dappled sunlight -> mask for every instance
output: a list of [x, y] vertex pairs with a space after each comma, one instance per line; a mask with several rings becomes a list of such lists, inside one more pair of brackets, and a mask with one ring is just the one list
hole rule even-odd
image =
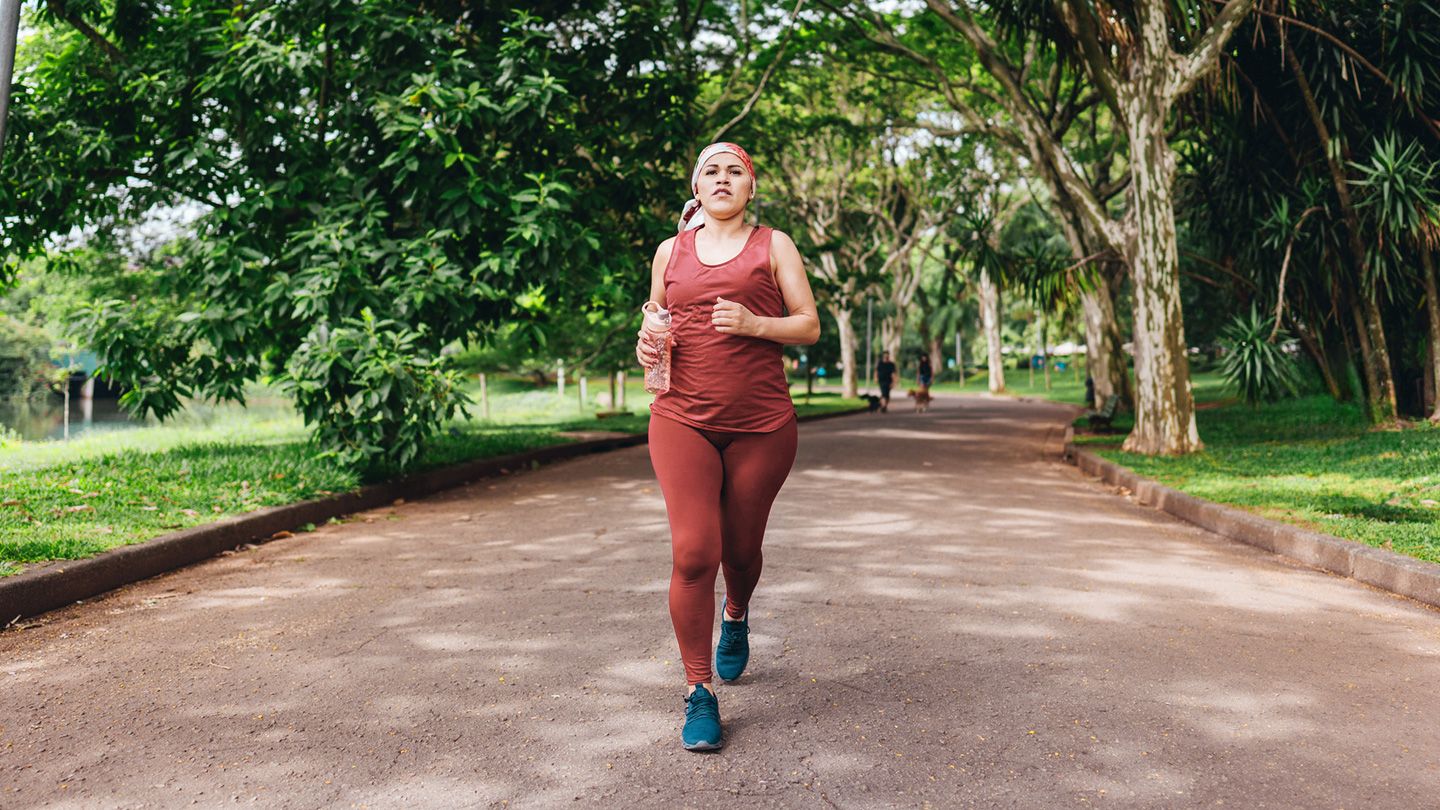
[[939, 441], [949, 443], [971, 444], [985, 441], [972, 436], [949, 434], [941, 432], [894, 428], [876, 428], [867, 430], [854, 430], [839, 432], [832, 434], [839, 438], [849, 438], [915, 440], [926, 442]]
[[[941, 402], [936, 419], [891, 430], [967, 432], [965, 442], [879, 436], [859, 416], [802, 426], [801, 456], [771, 515], [763, 575], [752, 608], [752, 665], [737, 683], [717, 686], [729, 738], [722, 755], [696, 758], [677, 747], [684, 679], [667, 612], [670, 564], [668, 520], [643, 447], [476, 483], [432, 499], [394, 505], [132, 587], [22, 633], [0, 635], [5, 716], [36, 716], [38, 727], [7, 725], [0, 736], [24, 781], [51, 789], [77, 768], [108, 777], [115, 803], [255, 795], [299, 782], [322, 784], [327, 805], [558, 805], [630, 791], [702, 805], [739, 794], [752, 805], [807, 806], [823, 791], [839, 806], [917, 805], [916, 795], [855, 793], [878, 768], [901, 784], [968, 793], [982, 804], [1006, 805], [1018, 773], [1060, 803], [1110, 800], [1123, 806], [1190, 806], [1207, 784], [1191, 765], [1198, 758], [1250, 785], [1263, 778], [1276, 746], [1288, 746], [1291, 777], [1320, 785], [1342, 760], [1367, 763], [1344, 777], [1360, 792], [1388, 779], [1420, 795], [1434, 776], [1369, 765], [1373, 752], [1427, 737], [1437, 720], [1427, 685], [1440, 680], [1440, 627], [1432, 613], [1226, 542], [1126, 500], [1040, 455], [1049, 423], [1013, 401], [985, 401], [977, 422], [970, 401]], [[148, 765], [120, 769], [118, 762], [167, 763], [163, 779]]]
[[973, 620], [968, 619], [956, 621], [950, 624], [954, 631], [963, 635], [972, 635], [1003, 639], [1041, 639], [1052, 638], [1057, 635], [1056, 631], [1048, 625], [1006, 618], [989, 621]]
[[374, 534], [358, 533], [342, 537], [335, 540], [338, 545], [345, 546], [361, 546], [369, 544], [389, 542], [401, 538], [400, 534], [396, 532], [387, 532]]
[[187, 602], [188, 609], [202, 610], [222, 608], [231, 609], [260, 604], [268, 600], [285, 600], [325, 593], [335, 595], [347, 588], [355, 587], [355, 583], [349, 580], [329, 578], [307, 579], [304, 584], [291, 587], [261, 586], [215, 590], [193, 595]]
[[918, 583], [894, 578], [864, 576], [858, 578], [856, 583], [861, 593], [901, 600], [925, 600], [932, 594], [931, 590]]
[[1292, 684], [1268, 688], [1262, 691], [1248, 690], [1234, 686], [1217, 686], [1214, 682], [1190, 680], [1169, 685], [1178, 714], [1218, 740], [1296, 740], [1311, 736], [1316, 729], [1314, 723], [1305, 716], [1315, 703], [1314, 698], [1297, 692]]

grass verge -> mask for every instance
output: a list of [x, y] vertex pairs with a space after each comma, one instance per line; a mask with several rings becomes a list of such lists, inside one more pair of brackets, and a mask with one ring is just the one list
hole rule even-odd
[[[270, 506], [288, 504], [354, 489], [364, 483], [357, 475], [319, 458], [297, 417], [248, 417], [238, 410], [210, 423], [138, 428], [63, 442], [22, 443], [0, 450], [0, 576], [16, 575], [25, 564], [88, 557], [118, 546], [142, 542], [167, 533]], [[626, 391], [630, 414], [598, 418], [593, 401], [584, 405], [549, 390], [540, 392], [524, 381], [514, 380], [490, 385], [490, 419], [467, 418], [451, 422], [426, 451], [416, 471], [571, 442], [574, 430], [642, 433], [648, 428], [648, 397], [637, 383]], [[796, 403], [800, 415], [845, 411], [863, 403], [818, 393], [809, 404]]]
[[[1324, 395], [1297, 398], [1253, 408], [1235, 401], [1223, 381], [1213, 374], [1197, 374], [1193, 383], [1198, 406], [1197, 423], [1205, 450], [1184, 457], [1152, 457], [1122, 452], [1118, 447], [1134, 423], [1131, 413], [1118, 414], [1110, 434], [1090, 435], [1076, 432], [1076, 444], [1169, 487], [1207, 500], [1244, 509], [1256, 515], [1440, 563], [1440, 430], [1425, 423], [1410, 423], [1398, 429], [1374, 430], [1366, 424], [1358, 405], [1337, 402]], [[1077, 431], [1085, 425], [1084, 417], [1077, 419]]]

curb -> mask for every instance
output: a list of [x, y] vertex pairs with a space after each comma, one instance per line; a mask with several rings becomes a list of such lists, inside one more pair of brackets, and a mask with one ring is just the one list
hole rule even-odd
[[1097, 477], [1106, 483], [1130, 489], [1138, 503], [1159, 509], [1209, 531], [1271, 552], [1298, 562], [1436, 607], [1440, 607], [1440, 565], [1408, 557], [1395, 552], [1262, 518], [1236, 508], [1224, 506], [1183, 493], [1141, 476], [1126, 468], [1073, 445], [1072, 427], [1066, 434], [1064, 458], [1085, 473]]
[[[485, 478], [536, 465], [621, 449], [649, 442], [646, 433], [629, 436], [561, 444], [495, 458], [473, 460], [323, 498], [267, 508], [106, 551], [87, 559], [57, 562], [0, 580], [0, 630], [20, 619], [32, 617], [147, 578], [199, 562], [245, 544], [266, 542], [278, 532], [293, 530], [308, 523], [319, 524], [335, 517], [376, 508], [401, 499], [416, 499]], [[866, 412], [860, 409], [802, 417], [798, 421], [807, 422]]]

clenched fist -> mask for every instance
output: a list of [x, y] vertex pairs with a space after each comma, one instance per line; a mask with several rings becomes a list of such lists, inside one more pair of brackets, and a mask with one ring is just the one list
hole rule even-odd
[[758, 317], [742, 304], [718, 296], [711, 315], [712, 324], [717, 331], [726, 334], [753, 336], [758, 334], [760, 322]]

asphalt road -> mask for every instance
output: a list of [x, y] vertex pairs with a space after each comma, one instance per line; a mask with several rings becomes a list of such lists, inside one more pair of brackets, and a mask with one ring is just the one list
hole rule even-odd
[[1129, 502], [1050, 456], [1069, 411], [1049, 404], [948, 397], [923, 416], [896, 410], [801, 425], [799, 461], [772, 514], [764, 574], [752, 608], [752, 666], [739, 683], [718, 689], [728, 744], [716, 755], [681, 750], [682, 674], [664, 603], [670, 559], [664, 507], [643, 447], [556, 465], [381, 510], [139, 584], [0, 634], [0, 807], [786, 807], [1073, 807], [1414, 808], [1440, 805], [1440, 612], [1238, 545]]

